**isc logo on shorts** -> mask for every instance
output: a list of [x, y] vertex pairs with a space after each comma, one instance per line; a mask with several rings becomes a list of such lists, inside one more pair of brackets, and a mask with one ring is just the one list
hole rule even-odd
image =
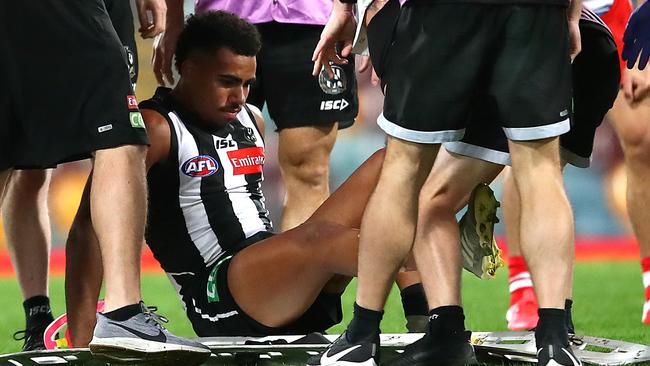
[[212, 157], [207, 155], [200, 155], [191, 158], [184, 162], [181, 167], [181, 171], [186, 175], [190, 177], [206, 177], [212, 175], [218, 171], [218, 164], [216, 160]]
[[321, 101], [320, 108], [320, 110], [324, 111], [333, 110], [342, 110], [346, 108], [349, 104], [345, 99], [341, 99], [339, 100], [335, 100]]

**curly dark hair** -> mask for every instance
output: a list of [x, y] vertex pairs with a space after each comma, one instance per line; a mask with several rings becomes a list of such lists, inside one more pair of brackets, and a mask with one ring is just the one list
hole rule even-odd
[[196, 15], [190, 15], [187, 19], [178, 40], [175, 54], [176, 58], [176, 67], [180, 73], [180, 66], [188, 57], [192, 51], [197, 50], [212, 52], [216, 51], [222, 47], [227, 47], [237, 54], [247, 56], [255, 56], [261, 48], [261, 38], [255, 26], [240, 18], [235, 14], [223, 11], [209, 11]]

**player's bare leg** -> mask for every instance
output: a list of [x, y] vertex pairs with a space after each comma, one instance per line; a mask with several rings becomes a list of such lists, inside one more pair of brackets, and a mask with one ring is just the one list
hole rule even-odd
[[359, 275], [356, 302], [360, 307], [374, 311], [382, 311], [388, 294], [397, 272], [411, 250], [416, 228], [419, 193], [433, 164], [440, 145], [424, 145], [408, 142], [389, 136], [388, 139], [386, 153], [378, 183], [371, 196], [362, 220], [359, 253]]
[[20, 170], [14, 171], [7, 187], [7, 191], [2, 207], [3, 218], [7, 238], [7, 242], [24, 300], [23, 306], [25, 310], [26, 321], [25, 342], [23, 350], [44, 349], [43, 338], [42, 334], [44, 329], [53, 319], [48, 294], [48, 275], [51, 244], [51, 232], [47, 201], [51, 175], [51, 170]]
[[147, 195], [145, 164], [146, 147], [129, 145], [111, 149], [97, 151], [94, 164], [93, 183], [90, 194], [92, 223], [99, 241], [102, 255], [106, 289], [106, 312], [141, 301], [140, 276], [140, 262], [141, 250], [144, 239], [144, 230], [146, 217]]
[[[510, 307], [506, 316], [508, 323], [508, 328], [512, 330], [528, 330], [536, 327], [538, 320], [538, 304], [530, 274], [521, 250], [520, 239], [520, 229], [521, 202], [523, 198], [514, 183], [511, 171], [507, 169], [504, 177], [503, 192], [503, 211], [505, 222], [505, 229], [509, 254], [510, 284], [510, 292], [511, 298]], [[565, 302], [565, 310], [567, 310], [569, 333], [574, 333], [574, 327], [570, 316], [572, 304], [572, 291], [573, 275], [571, 275]], [[571, 258], [575, 258], [575, 246], [571, 245]], [[573, 273], [573, 265], [570, 272]]]
[[430, 310], [442, 306], [461, 305], [460, 295], [462, 260], [460, 246], [460, 236], [455, 214], [466, 204], [473, 189], [480, 183], [489, 183], [499, 174], [503, 166], [476, 159], [449, 153], [444, 149], [440, 153], [419, 197], [418, 227], [413, 250], [418, 268], [427, 268], [421, 274], [427, 297]]
[[650, 97], [638, 103], [631, 104], [626, 101], [623, 93], [620, 91], [613, 107], [608, 114], [607, 118], [613, 126], [617, 133], [624, 151], [627, 176], [627, 208], [633, 230], [640, 247], [641, 261], [645, 291], [645, 305], [643, 309], [642, 320], [645, 324], [650, 324], [650, 228], [647, 224], [650, 219], [650, 212], [646, 209], [650, 203], [650, 189], [647, 183], [650, 178]]
[[336, 139], [338, 129], [336, 123], [327, 125], [286, 128], [279, 131], [279, 145], [278, 156], [286, 192], [280, 226], [283, 231], [290, 229], [304, 222], [329, 196], [329, 171], [330, 155]]
[[96, 321], [96, 306], [101, 286], [103, 274], [102, 267], [93, 264], [101, 262], [101, 254], [98, 240], [92, 226], [89, 202], [91, 175], [85, 187], [80, 205], [74, 219], [66, 244], [66, 274], [65, 279], [67, 318], [67, 328], [70, 333], [70, 340], [73, 347], [87, 347], [93, 336], [93, 331]]
[[[238, 304], [247, 314], [262, 324], [269, 326], [279, 326], [284, 325], [300, 316], [313, 302], [322, 291], [342, 292], [350, 278], [357, 274], [357, 261], [359, 228], [364, 210], [377, 181], [384, 154], [383, 150], [375, 153], [341, 185], [305, 223], [295, 228], [262, 241], [243, 250], [233, 257], [228, 269], [229, 288]], [[277, 271], [277, 263], [282, 263], [283, 271]], [[265, 299], [264, 306], [260, 306], [259, 298]]]

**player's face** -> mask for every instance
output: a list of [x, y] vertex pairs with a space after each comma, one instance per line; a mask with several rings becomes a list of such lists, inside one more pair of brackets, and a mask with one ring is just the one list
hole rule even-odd
[[255, 81], [256, 63], [255, 57], [239, 55], [225, 47], [212, 54], [201, 58], [196, 64], [197, 72], [192, 79], [192, 88], [197, 110], [203, 120], [221, 124], [225, 124], [235, 119], [237, 114], [241, 111], [249, 93], [251, 85]]

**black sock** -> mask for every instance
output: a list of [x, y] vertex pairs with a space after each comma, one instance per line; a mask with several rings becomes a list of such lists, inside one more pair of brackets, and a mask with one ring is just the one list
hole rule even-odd
[[535, 333], [538, 349], [540, 344], [544, 345], [553, 343], [556, 344], [558, 343], [564, 346], [568, 346], [568, 337], [566, 325], [566, 313], [564, 309], [546, 308], [541, 308], [538, 310], [539, 320]]
[[565, 302], [566, 323], [567, 330], [569, 334], [575, 334], [575, 327], [573, 323], [572, 316], [572, 307], [573, 301], [570, 299], [566, 299]]
[[465, 331], [464, 320], [465, 319], [463, 309], [461, 306], [453, 305], [448, 306], [443, 306], [433, 309], [429, 313], [430, 317], [429, 324], [429, 329], [431, 334], [434, 338], [441, 337], [445, 339], [452, 334], [461, 334]]
[[355, 302], [354, 307], [354, 313], [353, 318], [347, 329], [346, 334], [348, 341], [355, 343], [372, 337], [373, 338], [377, 336], [380, 332], [379, 327], [383, 315], [383, 311], [376, 311], [364, 308], [360, 306]]
[[142, 307], [140, 302], [136, 304], [128, 305], [103, 314], [103, 315], [112, 320], [117, 321], [124, 321], [142, 312]]
[[425, 293], [422, 284], [418, 283], [407, 287], [401, 290], [401, 298], [404, 312], [405, 316], [418, 315], [428, 315], [429, 313], [427, 301]]
[[23, 301], [23, 307], [25, 312], [26, 322], [26, 328], [29, 329], [36, 327], [49, 325], [53, 320], [52, 310], [51, 312], [49, 297], [45, 296], [35, 296]]

